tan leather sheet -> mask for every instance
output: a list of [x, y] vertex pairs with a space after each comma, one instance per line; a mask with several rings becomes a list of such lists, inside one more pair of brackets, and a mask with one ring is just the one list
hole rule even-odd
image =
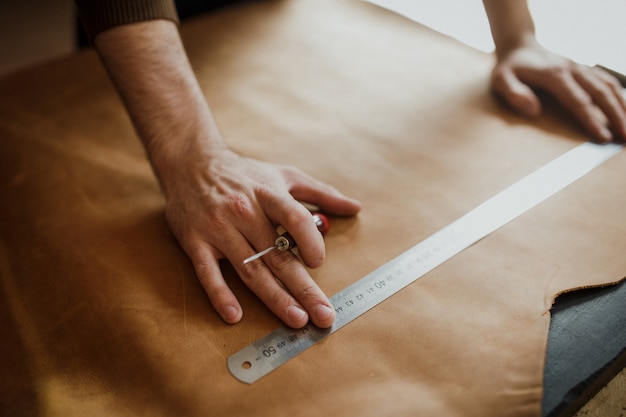
[[[279, 323], [243, 286], [225, 263], [224, 269], [246, 312], [240, 325], [225, 325], [212, 309], [187, 259], [168, 231], [163, 215], [164, 201], [143, 152], [113, 88], [92, 51], [13, 75], [0, 81], [0, 208], [1, 340], [0, 407], [6, 416], [538, 416], [550, 306], [555, 295], [573, 288], [617, 282], [626, 274], [626, 243], [624, 154], [620, 155], [473, 246], [255, 384], [248, 386], [232, 378], [226, 367], [227, 357], [277, 327]], [[492, 58], [376, 7], [356, 0], [300, 0], [267, 2], [233, 8], [195, 20], [181, 28], [192, 62], [229, 145], [247, 155], [297, 166], [362, 201], [364, 210], [355, 218], [333, 218], [324, 266], [311, 272], [327, 295], [336, 293], [521, 178], [585, 140], [562, 115], [553, 113], [533, 123], [511, 114], [489, 95], [487, 82]]]

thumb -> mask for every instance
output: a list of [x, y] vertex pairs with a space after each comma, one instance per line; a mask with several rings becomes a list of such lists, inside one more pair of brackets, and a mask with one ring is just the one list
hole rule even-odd
[[513, 109], [526, 116], [535, 117], [541, 113], [541, 104], [539, 99], [532, 89], [526, 84], [521, 81], [512, 70], [504, 67], [499, 67], [494, 70], [491, 80], [491, 87], [494, 92], [505, 100]]

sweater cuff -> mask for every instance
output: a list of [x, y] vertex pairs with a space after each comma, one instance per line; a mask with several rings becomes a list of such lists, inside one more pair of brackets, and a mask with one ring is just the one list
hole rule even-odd
[[149, 20], [163, 19], [173, 21], [177, 24], [179, 24], [178, 14], [173, 0], [108, 0], [104, 1], [98, 0], [75, 0], [78, 12], [86, 33], [91, 41], [100, 33], [110, 28], [117, 26]]

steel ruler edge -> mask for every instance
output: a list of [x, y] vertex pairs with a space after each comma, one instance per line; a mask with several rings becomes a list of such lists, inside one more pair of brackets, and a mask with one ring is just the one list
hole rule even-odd
[[330, 328], [320, 329], [310, 323], [302, 329], [295, 329], [283, 326], [254, 342], [228, 358], [228, 367], [233, 376], [242, 382], [250, 384], [261, 378], [366, 312], [462, 251], [569, 185], [618, 153], [623, 147], [616, 144], [597, 144], [585, 142], [555, 159], [494, 196], [464, 215], [390, 261], [329, 298], [336, 311], [336, 320]]

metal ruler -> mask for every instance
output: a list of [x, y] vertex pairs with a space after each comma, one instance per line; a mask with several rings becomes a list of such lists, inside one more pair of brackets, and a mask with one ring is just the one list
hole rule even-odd
[[336, 312], [336, 320], [330, 329], [321, 329], [311, 324], [301, 329], [281, 327], [238, 352], [228, 357], [228, 367], [233, 376], [245, 383], [251, 384], [350, 322], [454, 256], [586, 174], [618, 153], [622, 147], [615, 144], [600, 145], [586, 142], [550, 162], [485, 202], [447, 226], [330, 298]]

